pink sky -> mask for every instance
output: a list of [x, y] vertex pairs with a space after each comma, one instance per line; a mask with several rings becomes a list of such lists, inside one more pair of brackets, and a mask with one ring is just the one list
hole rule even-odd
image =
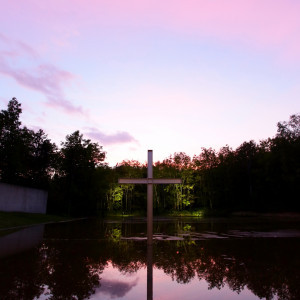
[[235, 147], [251, 138], [257, 141], [276, 134], [276, 122], [288, 119], [290, 115], [299, 112], [300, 73], [300, 2], [295, 0], [203, 1], [198, 0], [134, 1], [45, 1], [31, 0], [22, 2], [1, 0], [0, 37], [0, 109], [5, 109], [8, 101], [16, 96], [23, 106], [23, 124], [33, 128], [42, 127], [56, 144], [64, 140], [65, 136], [78, 129], [104, 146], [108, 161], [112, 165], [124, 159], [137, 159], [145, 162], [147, 148], [154, 149], [154, 159], [162, 159], [175, 152], [183, 151], [191, 155], [200, 153], [202, 147], [212, 147], [217, 149], [226, 144]]

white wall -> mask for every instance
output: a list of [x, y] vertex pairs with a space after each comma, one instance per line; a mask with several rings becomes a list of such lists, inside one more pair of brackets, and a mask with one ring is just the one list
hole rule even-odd
[[41, 213], [45, 214], [46, 212], [48, 193], [47, 191], [36, 189], [19, 186], [4, 183], [0, 183], [0, 211], [15, 212]]

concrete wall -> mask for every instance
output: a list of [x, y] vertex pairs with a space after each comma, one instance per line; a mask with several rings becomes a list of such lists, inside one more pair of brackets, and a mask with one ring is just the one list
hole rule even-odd
[[2, 183], [0, 183], [0, 211], [15, 212], [41, 213], [46, 213], [47, 202], [48, 192], [43, 190], [36, 189], [19, 186]]

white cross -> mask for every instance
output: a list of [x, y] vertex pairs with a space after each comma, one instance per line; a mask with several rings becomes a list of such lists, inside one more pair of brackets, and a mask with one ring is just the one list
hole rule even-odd
[[129, 178], [119, 179], [118, 182], [120, 184], [147, 184], [147, 242], [148, 244], [152, 244], [153, 238], [153, 184], [181, 184], [183, 180], [179, 179], [162, 179], [164, 178], [154, 179], [153, 176], [153, 154], [152, 150], [148, 150], [148, 159], [147, 178], [136, 178], [138, 179]]

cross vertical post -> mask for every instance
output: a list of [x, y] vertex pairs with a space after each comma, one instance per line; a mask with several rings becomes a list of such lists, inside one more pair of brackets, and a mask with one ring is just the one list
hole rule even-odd
[[147, 176], [148, 181], [147, 188], [147, 242], [148, 244], [152, 244], [153, 238], [153, 185], [152, 181], [153, 177], [153, 154], [152, 150], [148, 150], [148, 157]]
[[147, 246], [147, 300], [153, 300], [153, 245], [148, 243]]
[[152, 150], [148, 150], [148, 159], [147, 174], [147, 178], [120, 178], [118, 181], [119, 184], [147, 184], [147, 243], [148, 245], [152, 245], [153, 241], [153, 185], [156, 184], [181, 184], [183, 180], [179, 179], [169, 178], [162, 179], [164, 178], [153, 179], [153, 152]]

